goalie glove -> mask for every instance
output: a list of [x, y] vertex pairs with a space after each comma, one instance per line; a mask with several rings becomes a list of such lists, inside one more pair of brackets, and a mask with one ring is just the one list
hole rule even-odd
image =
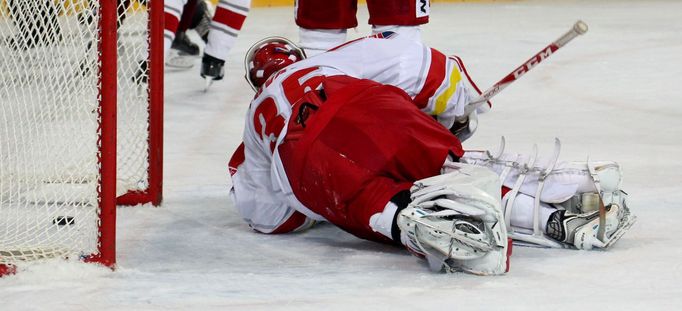
[[403, 235], [407, 236], [407, 245], [414, 253], [423, 254], [432, 270], [449, 272], [462, 271], [479, 275], [493, 275], [502, 274], [508, 271], [508, 258], [511, 245], [508, 241], [500, 204], [500, 187], [497, 175], [485, 168], [459, 163], [446, 163], [449, 168], [448, 173], [416, 181], [411, 190], [412, 202], [398, 214], [397, 223]]
[[453, 125], [449, 130], [453, 134], [458, 138], [460, 142], [463, 142], [469, 138], [473, 135], [477, 128], [478, 123], [477, 112], [473, 111], [470, 115], [466, 116], [463, 120], [456, 119]]

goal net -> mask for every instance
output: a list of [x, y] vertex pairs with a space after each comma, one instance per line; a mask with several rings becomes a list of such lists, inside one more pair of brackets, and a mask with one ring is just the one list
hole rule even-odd
[[150, 29], [162, 27], [162, 0], [157, 4], [124, 0], [0, 0], [0, 266], [27, 260], [57, 257], [75, 257], [114, 265], [115, 204], [117, 196], [121, 204], [159, 203], [161, 198], [160, 186], [161, 138], [161, 89], [162, 52]]

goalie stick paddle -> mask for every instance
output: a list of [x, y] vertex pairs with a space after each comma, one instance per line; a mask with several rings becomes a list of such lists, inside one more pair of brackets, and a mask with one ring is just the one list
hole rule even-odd
[[472, 100], [465, 108], [465, 112], [464, 116], [468, 116], [473, 111], [488, 101], [500, 92], [510, 84], [517, 80], [522, 76], [554, 53], [559, 49], [578, 36], [584, 34], [588, 31], [588, 27], [586, 23], [579, 20], [574, 24], [570, 30], [553, 42], [537, 53], [529, 59], [480, 95]]

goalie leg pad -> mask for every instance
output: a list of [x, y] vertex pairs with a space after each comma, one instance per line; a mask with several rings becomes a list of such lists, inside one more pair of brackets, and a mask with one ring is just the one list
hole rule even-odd
[[[478, 152], [467, 152], [461, 160], [466, 163], [487, 167], [499, 174], [502, 184], [512, 189], [504, 199], [504, 204], [507, 226], [511, 237], [515, 240], [538, 246], [563, 248], [568, 247], [582, 249], [607, 248], [614, 244], [632, 225], [636, 218], [631, 214], [625, 201], [627, 194], [620, 189], [622, 176], [618, 163], [608, 161], [598, 162], [558, 162], [561, 141], [555, 140], [555, 151], [552, 157], [545, 159], [538, 158], [536, 148], [532, 156], [503, 153], [505, 142], [503, 137], [500, 150], [494, 155], [488, 151]], [[548, 220], [540, 215], [543, 207], [549, 207], [567, 211], [561, 215], [570, 218], [570, 223], [564, 223], [563, 229], [568, 237], [560, 238], [555, 234], [551, 237], [547, 235], [543, 227]], [[513, 222], [512, 214], [533, 215], [523, 222]], [[525, 195], [534, 198], [533, 204], [520, 204], [519, 199]], [[515, 208], [523, 208], [534, 211], [524, 213], [512, 212]], [[520, 223], [533, 223], [532, 229], [526, 226], [518, 227]], [[558, 224], [553, 224], [556, 230]], [[559, 223], [566, 219], [562, 218]]]
[[480, 275], [493, 275], [505, 273], [508, 269], [508, 254], [509, 246], [500, 203], [500, 186], [497, 176], [488, 169], [465, 164], [448, 162], [446, 166], [446, 173], [417, 181], [411, 189], [412, 202], [398, 214], [397, 222], [400, 229], [409, 239], [412, 246], [417, 248], [412, 252], [424, 254], [433, 270], [444, 270], [448, 272], [462, 271]]

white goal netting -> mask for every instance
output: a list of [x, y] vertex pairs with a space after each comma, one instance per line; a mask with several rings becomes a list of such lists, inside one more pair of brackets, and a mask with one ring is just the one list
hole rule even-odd
[[[0, 0], [0, 264], [48, 257], [83, 256], [97, 255], [100, 218], [99, 196], [100, 140], [99, 29], [99, 2], [80, 0]], [[146, 63], [148, 58], [148, 24], [146, 3], [121, 0], [118, 4], [117, 85], [101, 85], [103, 93], [117, 88], [117, 195], [147, 188], [149, 113]]]

